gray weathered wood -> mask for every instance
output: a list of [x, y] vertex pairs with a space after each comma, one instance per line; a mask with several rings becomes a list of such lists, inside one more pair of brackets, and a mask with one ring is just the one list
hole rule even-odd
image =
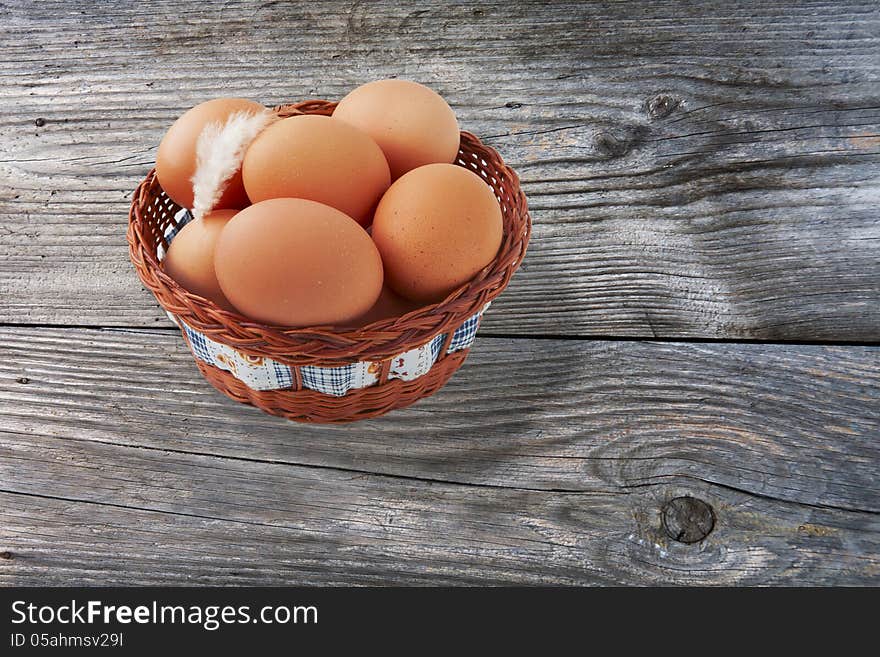
[[2, 7], [0, 79], [0, 322], [155, 327], [163, 318], [150, 297], [141, 291], [127, 261], [123, 232], [130, 192], [150, 166], [163, 131], [183, 109], [211, 96], [239, 94], [271, 103], [314, 96], [336, 98], [365, 80], [394, 75], [419, 79], [437, 88], [451, 101], [465, 127], [485, 137], [521, 172], [534, 214], [536, 236], [524, 268], [487, 318], [484, 330], [498, 333], [841, 340], [871, 341], [880, 338], [880, 267], [877, 214], [880, 153], [880, 13], [875, 2], [818, 2], [710, 3], [682, 10], [676, 2], [590, 4], [538, 2], [424, 3], [255, 3], [141, 0], [108, 5], [85, 2], [11, 2]]
[[[343, 427], [303, 426], [268, 417], [207, 390], [176, 336], [163, 331], [4, 329], [0, 334], [0, 489], [7, 493], [0, 517], [0, 549], [14, 556], [0, 563], [0, 581], [267, 583], [878, 583], [878, 464], [880, 349], [762, 345], [716, 345], [481, 339], [464, 369], [436, 396], [384, 419]], [[663, 503], [684, 494], [708, 501], [717, 515], [717, 527], [704, 542], [688, 546], [668, 539], [659, 522]]]
[[[27, 487], [39, 489], [39, 495], [0, 493], [3, 523], [0, 540], [8, 558], [0, 560], [0, 585], [145, 584], [409, 584], [877, 584], [880, 580], [877, 516], [780, 503], [709, 485], [698, 487], [698, 494], [714, 504], [720, 520], [715, 531], [701, 544], [687, 545], [669, 540], [660, 528], [659, 509], [667, 495], [695, 491], [693, 484], [654, 486], [623, 495], [522, 491], [436, 484], [429, 486], [333, 472], [239, 463], [221, 469], [193, 458], [137, 464], [119, 447], [97, 461], [72, 463], [64, 456], [60, 482], [47, 474]], [[55, 499], [45, 491], [70, 491]], [[209, 514], [220, 511], [234, 519], [220, 519]], [[118, 468], [119, 458], [130, 467]], [[75, 479], [65, 487], [64, 476]]]
[[0, 328], [0, 428], [16, 435], [108, 443], [153, 450], [162, 450], [484, 485], [579, 491], [620, 490], [683, 476], [801, 503], [880, 512], [880, 394], [880, 347], [841, 347], [480, 339], [467, 363], [439, 395], [383, 418], [335, 428], [289, 423], [226, 399], [203, 381], [179, 335], [156, 331], [115, 331]]
[[[0, 2], [0, 388], [0, 584], [880, 584], [880, 346], [643, 342], [652, 336], [880, 343], [880, 8], [872, 1], [652, 3], [524, 2], [268, 2], [149, 0], [111, 2]], [[130, 192], [151, 165], [162, 132], [183, 109], [213, 96], [246, 95], [270, 104], [309, 97], [337, 98], [359, 83], [392, 75], [422, 80], [447, 96], [466, 128], [482, 136], [519, 170], [534, 213], [534, 240], [524, 267], [487, 316], [473, 355], [437, 396], [381, 419], [338, 428], [294, 425], [227, 400], [203, 383], [188, 353], [128, 264], [124, 234]], [[711, 505], [699, 527], [685, 528], [687, 514], [661, 520], [669, 500], [690, 496]], [[531, 339], [527, 336], [634, 337], [638, 340]]]

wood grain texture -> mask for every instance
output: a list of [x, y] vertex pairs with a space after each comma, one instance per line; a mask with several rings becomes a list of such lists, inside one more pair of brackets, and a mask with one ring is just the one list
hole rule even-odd
[[793, 502], [880, 512], [880, 442], [880, 348], [760, 345], [714, 345], [584, 341], [479, 339], [465, 365], [440, 394], [384, 418], [337, 427], [292, 424], [228, 400], [204, 383], [179, 335], [161, 331], [115, 331], [0, 328], [0, 427], [16, 434], [115, 443], [126, 446], [474, 484], [578, 491], [616, 489], [685, 475]]
[[[251, 465], [224, 471], [241, 478], [242, 486], [230, 488], [228, 479], [218, 483], [215, 468], [193, 461], [135, 466], [109, 482], [99, 471], [89, 476], [72, 464], [68, 474], [100, 487], [84, 496], [81, 484], [75, 497], [0, 493], [3, 509], [0, 539], [10, 558], [0, 560], [0, 585], [147, 585], [151, 584], [220, 585], [353, 585], [666, 584], [734, 585], [877, 584], [880, 579], [877, 517], [787, 504], [708, 486], [698, 493], [713, 503], [720, 519], [717, 529], [701, 544], [686, 545], [669, 540], [660, 528], [659, 507], [676, 486], [654, 487], [627, 496], [481, 489], [444, 485], [422, 486], [364, 478]], [[119, 448], [95, 466], [115, 471]], [[49, 491], [64, 488], [54, 481], [34, 484]], [[192, 495], [192, 477], [204, 478], [205, 484]], [[206, 510], [231, 515], [229, 520], [206, 515]], [[272, 486], [256, 492], [251, 482]], [[114, 502], [81, 501], [102, 496]]]
[[[145, 0], [108, 3], [0, 1], [0, 311], [0, 584], [880, 584], [880, 346], [674, 342], [675, 338], [880, 342], [880, 7], [866, 0], [678, 3], [489, 2], [270, 2]], [[181, 111], [212, 96], [243, 95], [274, 103], [311, 97], [339, 98], [358, 83], [392, 75], [424, 81], [448, 98], [465, 128], [477, 133], [519, 171], [533, 211], [535, 237], [522, 269], [488, 314], [470, 360], [437, 396], [377, 420], [339, 427], [298, 426], [233, 403], [204, 384], [185, 347], [128, 265], [124, 231], [131, 190], [151, 166], [161, 134]], [[661, 517], [669, 500], [689, 496], [710, 504], [715, 529], [692, 545], [673, 540]], [[636, 337], [632, 340], [546, 339], [554, 337]]]
[[7, 2], [2, 5], [0, 117], [0, 323], [155, 327], [164, 320], [150, 296], [141, 291], [125, 256], [124, 225], [130, 192], [151, 165], [163, 130], [186, 108], [213, 95], [248, 95], [270, 104], [308, 97], [338, 98], [359, 82], [392, 75], [414, 78], [434, 86], [450, 100], [464, 127], [484, 137], [520, 171], [536, 222], [533, 243], [523, 268], [487, 317], [484, 331], [507, 335], [600, 335], [872, 341], [880, 337], [880, 226], [876, 210], [880, 196], [880, 13], [875, 2], [676, 3], [450, 2], [261, 3], [143, 0], [100, 4], [85, 2]]
[[[436, 396], [383, 419], [342, 427], [297, 426], [233, 403], [205, 388], [179, 339], [164, 331], [5, 329], [0, 332], [0, 547], [15, 556], [0, 563], [0, 582], [211, 583], [717, 583], [880, 583], [880, 490], [878, 484], [880, 348], [480, 339], [464, 369]], [[705, 541], [689, 546], [670, 540], [659, 525], [662, 504], [683, 494], [712, 504], [718, 525]]]

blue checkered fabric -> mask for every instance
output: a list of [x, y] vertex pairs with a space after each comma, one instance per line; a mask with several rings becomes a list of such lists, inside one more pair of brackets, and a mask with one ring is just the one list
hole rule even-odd
[[275, 376], [278, 383], [278, 387], [282, 389], [293, 387], [293, 376], [290, 367], [281, 364], [275, 361], [270, 361], [274, 370]]
[[444, 333], [437, 336], [431, 341], [430, 346], [432, 362], [436, 362], [438, 358], [443, 345], [448, 335]]
[[470, 347], [475, 339], [481, 316], [479, 312], [464, 322], [454, 333], [447, 353], [449, 353]]
[[214, 359], [208, 348], [205, 338], [202, 334], [194, 330], [185, 324], [181, 323], [185, 331], [193, 352], [200, 359], [210, 364], [214, 364]]
[[302, 366], [301, 370], [303, 386], [318, 391], [335, 396], [344, 396], [352, 388], [356, 367], [356, 363], [339, 367]]
[[182, 228], [194, 218], [188, 209], [180, 209], [175, 215], [175, 224], [170, 225], [166, 230], [164, 237], [169, 245]]

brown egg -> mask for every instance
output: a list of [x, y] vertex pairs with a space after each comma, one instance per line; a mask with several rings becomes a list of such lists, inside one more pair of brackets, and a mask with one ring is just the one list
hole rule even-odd
[[431, 89], [415, 82], [396, 79], [388, 79], [371, 82], [358, 87], [341, 100], [333, 113], [333, 117], [354, 125], [372, 137], [382, 149], [390, 165], [392, 180], [417, 167], [432, 163], [452, 163], [457, 156], [460, 140], [459, 128], [455, 114], [443, 98]]
[[383, 285], [380, 295], [372, 308], [362, 315], [352, 320], [346, 325], [351, 328], [359, 328], [378, 321], [395, 317], [400, 317], [420, 307], [420, 304], [408, 300], [395, 293], [388, 285]]
[[503, 225], [500, 206], [491, 188], [475, 173], [452, 164], [433, 164], [418, 168], [404, 175], [389, 188], [377, 207], [372, 230], [372, 236], [382, 256], [387, 284], [402, 296], [418, 302], [437, 302], [472, 278], [495, 258], [502, 241]]
[[287, 197], [308, 199], [329, 205], [345, 213], [363, 225], [370, 223], [375, 205], [390, 183], [390, 175], [387, 162], [380, 148], [368, 135], [346, 123], [324, 116], [310, 115], [292, 117], [279, 121], [262, 132], [247, 149], [242, 167], [243, 181], [249, 197], [255, 203], [266, 199]]
[[371, 308], [379, 296], [383, 281], [382, 263], [378, 252], [366, 231], [347, 215], [326, 205], [305, 199], [280, 198], [258, 202], [238, 213], [222, 232], [215, 250], [215, 268], [220, 285], [230, 302], [242, 313], [262, 323], [294, 327], [340, 324], [351, 321]]
[[[193, 203], [192, 177], [196, 169], [196, 144], [201, 131], [210, 122], [225, 122], [235, 111], [261, 112], [266, 109], [258, 103], [249, 100], [237, 98], [218, 98], [197, 105], [182, 115], [171, 127], [163, 138], [159, 146], [156, 159], [156, 174], [160, 184], [168, 196], [182, 207], [191, 208]], [[248, 199], [245, 193], [239, 170], [229, 182], [216, 208], [240, 208], [248, 204]]]
[[199, 220], [191, 221], [182, 228], [172, 241], [162, 265], [167, 274], [188, 291], [212, 301], [223, 309], [235, 310], [223, 293], [218, 283], [214, 268], [214, 252], [216, 243], [222, 230], [238, 210], [225, 209], [212, 211]]

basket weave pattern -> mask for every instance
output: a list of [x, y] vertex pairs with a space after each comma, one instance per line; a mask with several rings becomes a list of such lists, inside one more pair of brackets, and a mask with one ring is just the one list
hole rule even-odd
[[[250, 355], [270, 358], [291, 366], [294, 372], [307, 365], [335, 367], [359, 361], [390, 362], [390, 358], [426, 343], [439, 334], [453, 332], [503, 291], [524, 257], [530, 234], [531, 222], [516, 173], [505, 165], [498, 153], [467, 132], [462, 132], [458, 164], [476, 171], [492, 187], [501, 204], [505, 235], [496, 260], [440, 303], [424, 306], [401, 317], [385, 319], [354, 330], [331, 327], [285, 328], [265, 325], [228, 311], [182, 288], [160, 268], [157, 252], [168, 247], [166, 235], [176, 222], [175, 216], [180, 209], [162, 190], [152, 170], [135, 191], [129, 215], [128, 241], [131, 260], [144, 286], [152, 292], [162, 307], [185, 324], [208, 337]], [[387, 364], [377, 384], [334, 397], [300, 387], [298, 375], [291, 389], [253, 391], [231, 373], [195, 359], [203, 375], [216, 388], [233, 399], [254, 405], [269, 413], [305, 422], [342, 422], [373, 417], [410, 404], [437, 391], [465, 361], [467, 350], [447, 354], [445, 345], [437, 361], [426, 374], [412, 381], [387, 378]], [[283, 117], [305, 114], [331, 115], [336, 103], [318, 100], [276, 107], [275, 112]]]

